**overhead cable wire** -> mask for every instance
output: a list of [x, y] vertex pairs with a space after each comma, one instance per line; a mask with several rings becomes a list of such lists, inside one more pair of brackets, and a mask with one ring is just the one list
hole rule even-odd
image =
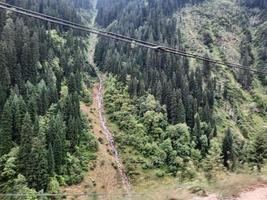
[[99, 35], [100, 36], [136, 45], [154, 50], [159, 51], [165, 52], [195, 59], [204, 61], [209, 62], [214, 64], [223, 65], [233, 68], [238, 68], [243, 70], [247, 70], [259, 74], [267, 74], [267, 71], [260, 71], [235, 63], [225, 62], [220, 60], [208, 58], [209, 57], [202, 56], [177, 49], [165, 46], [160, 45], [155, 43], [149, 42], [123, 35], [107, 31], [102, 30], [92, 27], [85, 26], [77, 23], [62, 19], [41, 13], [16, 6], [11, 5], [6, 3], [0, 2], [0, 8], [8, 10], [19, 14], [24, 15], [35, 18], [41, 20], [65, 26], [70, 28], [79, 30]]

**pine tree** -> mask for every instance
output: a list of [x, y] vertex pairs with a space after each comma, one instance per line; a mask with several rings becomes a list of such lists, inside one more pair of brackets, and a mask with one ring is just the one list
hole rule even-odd
[[178, 123], [178, 118], [179, 110], [178, 110], [179, 108], [178, 107], [177, 96], [180, 95], [179, 91], [174, 91], [171, 95], [171, 102], [170, 106], [171, 104], [170, 113], [171, 111], [170, 116], [172, 124], [174, 124]]
[[162, 102], [162, 86], [160, 81], [158, 81], [156, 87], [156, 92], [155, 96], [158, 101], [161, 102]]
[[226, 100], [228, 100], [229, 97], [228, 92], [228, 84], [226, 84], [228, 83], [224, 84], [223, 91], [223, 98]]
[[145, 91], [145, 85], [143, 80], [140, 80], [138, 83], [138, 90], [137, 88], [138, 94], [136, 95], [140, 96], [144, 95]]
[[7, 68], [7, 63], [5, 55], [5, 48], [3, 44], [1, 42], [0, 45], [0, 113], [2, 112], [3, 108], [3, 107], [8, 96], [10, 83], [10, 77], [9, 72]]
[[38, 100], [37, 104], [38, 102], [38, 112], [40, 115], [44, 115], [48, 109], [49, 105], [49, 102], [47, 92], [47, 88], [45, 83], [43, 82], [44, 83], [40, 86], [40, 88], [41, 86]]
[[71, 95], [72, 109], [72, 114], [71, 114], [74, 118], [79, 119], [81, 118], [80, 107], [80, 101], [79, 96], [77, 92], [75, 92], [74, 95]]
[[[0, 14], [0, 34], [3, 30], [3, 28], [5, 24], [6, 18], [6, 11], [4, 10], [2, 10]], [[1, 40], [1, 35], [0, 38]]]
[[178, 123], [184, 123], [186, 118], [184, 106], [181, 98], [180, 100], [179, 98], [178, 103], [178, 115], [177, 119]]
[[23, 93], [23, 88], [24, 90], [23, 86], [24, 88], [24, 83], [22, 77], [22, 71], [20, 63], [19, 62], [16, 66], [15, 71], [16, 71], [16, 75], [17, 76], [13, 77], [13, 84], [17, 86], [22, 93]]
[[30, 81], [31, 83], [31, 68], [30, 64], [31, 58], [31, 53], [29, 41], [28, 41], [24, 43], [22, 50], [22, 54], [21, 58], [22, 56], [21, 66], [23, 70], [23, 79], [26, 83], [26, 81]]
[[129, 82], [128, 91], [130, 95], [134, 97], [135, 96], [137, 96], [137, 88], [138, 80], [137, 82], [136, 78], [131, 78]]
[[39, 60], [40, 55], [39, 54], [39, 39], [37, 34], [35, 32], [32, 37], [30, 39], [30, 47], [31, 53], [30, 51], [31, 56], [29, 62], [28, 71], [29, 75], [29, 79], [34, 85], [37, 81], [37, 63]]
[[45, 144], [38, 138], [34, 138], [34, 139], [31, 152], [29, 156], [31, 158], [30, 161], [30, 167], [31, 165], [29, 176], [28, 174], [27, 180], [31, 188], [35, 188], [38, 192], [39, 191], [46, 188], [48, 181], [48, 169], [47, 152], [45, 146]]
[[48, 161], [48, 171], [51, 177], [52, 176], [53, 176], [55, 172], [55, 165], [54, 156], [53, 149], [51, 143], [49, 143], [48, 148], [49, 146], [48, 151], [47, 159]]
[[202, 111], [202, 121], [209, 123], [211, 121], [212, 117], [212, 112], [211, 114], [212, 110], [211, 112], [208, 102], [206, 102], [204, 107]]
[[251, 86], [252, 82], [252, 74], [250, 70], [250, 65], [253, 64], [254, 60], [253, 56], [251, 52], [251, 48], [249, 43], [248, 42], [248, 35], [246, 35], [242, 40], [240, 46], [240, 51], [241, 61], [240, 61], [245, 67], [245, 69], [241, 69], [239, 73], [239, 80], [244, 89], [249, 90]]
[[68, 86], [69, 94], [74, 94], [77, 90], [77, 85], [75, 79], [75, 75], [72, 73], [69, 78], [68, 81]]
[[10, 76], [11, 84], [14, 84], [14, 80], [17, 74], [16, 70], [17, 62], [17, 58], [15, 45], [14, 40], [15, 42], [15, 26], [12, 19], [8, 18], [4, 27], [2, 34], [2, 38], [4, 38], [4, 42], [5, 50], [6, 61], [8, 69]]
[[36, 138], [39, 134], [40, 129], [39, 118], [37, 114], [32, 120], [34, 122], [33, 127], [34, 135]]
[[194, 109], [194, 99], [192, 95], [189, 95], [187, 99], [187, 103], [188, 105], [186, 111], [186, 122], [188, 126], [192, 129], [193, 129], [194, 125], [194, 114], [195, 116]]
[[37, 106], [37, 102], [36, 99], [37, 99], [35, 95], [31, 95], [27, 102], [27, 111], [28, 111], [30, 115], [32, 120], [34, 119], [37, 114], [37, 110], [38, 110]]
[[5, 105], [3, 110], [1, 122], [0, 137], [0, 157], [3, 155], [8, 153], [12, 147], [12, 115], [11, 104], [8, 100]]
[[209, 104], [210, 108], [212, 108], [214, 104], [215, 91], [216, 87], [216, 81], [214, 80], [208, 79], [208, 82], [206, 91]]
[[64, 163], [65, 162], [66, 146], [65, 142], [66, 138], [65, 133], [65, 124], [60, 113], [59, 113], [55, 116], [53, 116], [49, 123], [47, 139], [47, 144], [51, 144], [52, 146], [53, 153], [55, 166], [55, 170], [57, 173], [61, 173], [61, 167]]
[[258, 171], [261, 171], [261, 169], [265, 162], [265, 159], [267, 159], [267, 131], [258, 133], [255, 139], [253, 146], [253, 155], [252, 155], [257, 166]]
[[80, 131], [79, 123], [78, 121], [71, 117], [69, 120], [68, 125], [67, 135], [67, 139], [70, 140], [70, 146], [71, 152], [74, 152], [75, 150], [76, 145], [79, 143], [79, 129]]
[[17, 18], [15, 22], [15, 30], [16, 28], [15, 37], [15, 44], [16, 48], [17, 58], [18, 63], [22, 63], [22, 53], [23, 49], [22, 49], [25, 42], [26, 42], [26, 38], [25, 35], [27, 27], [25, 26], [22, 18]]
[[[203, 74], [206, 78], [210, 77], [211, 69], [211, 63], [207, 61], [203, 61], [203, 69], [202, 70]], [[206, 53], [205, 58], [209, 59], [208, 53], [207, 55]]]
[[23, 120], [27, 110], [26, 107], [26, 105], [22, 97], [23, 96], [19, 96], [19, 97], [15, 94], [13, 98], [12, 104], [13, 122], [13, 140], [18, 143], [20, 142], [20, 134], [23, 122]]
[[21, 132], [21, 144], [19, 150], [18, 160], [20, 172], [27, 178], [30, 176], [31, 172], [31, 160], [32, 158], [30, 157], [31, 153], [32, 145], [33, 132], [32, 123], [29, 113], [26, 113], [24, 118], [22, 127]]
[[195, 87], [196, 85], [195, 91], [196, 89], [195, 94], [196, 94], [195, 98], [197, 99], [197, 103], [199, 107], [200, 106], [202, 105], [203, 91], [203, 86], [202, 73], [200, 69], [198, 67], [195, 74], [196, 74], [196, 82]]
[[228, 162], [233, 161], [234, 157], [233, 142], [233, 138], [232, 133], [230, 128], [228, 128], [225, 134], [225, 136], [223, 140], [222, 150], [223, 158], [223, 162], [224, 166], [228, 168], [229, 170], [230, 168], [230, 163]]
[[196, 145], [197, 150], [198, 149], [201, 149], [201, 136], [202, 134], [201, 129], [201, 125], [200, 118], [198, 113], [195, 114], [195, 120], [194, 118], [195, 124], [193, 130], [193, 139]]

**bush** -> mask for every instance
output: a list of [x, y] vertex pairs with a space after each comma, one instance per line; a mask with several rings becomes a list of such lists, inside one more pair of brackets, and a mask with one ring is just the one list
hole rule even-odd
[[90, 105], [92, 104], [93, 100], [92, 99], [91, 92], [89, 91], [90, 90], [84, 89], [82, 96], [82, 100], [85, 104]]
[[156, 176], [160, 178], [165, 176], [165, 172], [161, 170], [157, 170], [155, 174]]
[[58, 193], [59, 191], [59, 186], [60, 188], [59, 183], [55, 177], [51, 177], [53, 178], [50, 178], [47, 188], [47, 192], [52, 193]]

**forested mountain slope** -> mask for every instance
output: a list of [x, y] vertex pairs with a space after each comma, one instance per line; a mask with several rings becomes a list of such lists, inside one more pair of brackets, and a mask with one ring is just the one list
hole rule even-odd
[[209, 63], [135, 47], [106, 39], [100, 39], [96, 49], [95, 60], [101, 70], [116, 75], [116, 79], [111, 77], [107, 80], [106, 99], [107, 112], [112, 122], [116, 124], [117, 140], [132, 179], [138, 178], [140, 174], [150, 173], [148, 169], [156, 169], [156, 176], [162, 176], [166, 173], [187, 179], [196, 177], [199, 172], [205, 174], [208, 179], [212, 179], [223, 165], [229, 170], [252, 169], [255, 165], [260, 171], [266, 157], [266, 124], [267, 120], [266, 109], [266, 76], [262, 74], [253, 74], [248, 68], [266, 71], [266, 1], [233, 1], [225, 0], [189, 1], [175, 0], [118, 1], [114, 4], [99, 0], [97, 23], [111, 31], [144, 40], [154, 42], [208, 57], [241, 64], [248, 67], [244, 70], [234, 69]]
[[[80, 100], [84, 95], [82, 88], [82, 81], [86, 77], [95, 76], [91, 67], [87, 64], [86, 35], [61, 27], [55, 26], [29, 18], [16, 15], [1, 9], [0, 14], [0, 110], [1, 117], [0, 128], [0, 193], [17, 193], [26, 195], [24, 199], [37, 199], [36, 192], [41, 192], [59, 193], [59, 185], [78, 183], [82, 180], [84, 170], [87, 170], [89, 160], [94, 158], [94, 153], [97, 148], [97, 144], [92, 134], [88, 132], [87, 124], [80, 112]], [[61, 0], [57, 1], [44, 0], [40, 1], [30, 0], [15, 1], [7, 0], [8, 3], [76, 22], [82, 22], [78, 8], [87, 9], [88, 13], [92, 7], [91, 2], [86, 0], [74, 1]], [[0, 198], [14, 199], [13, 197], [2, 197]]]
[[[244, 65], [245, 69], [230, 68], [148, 49], [125, 44], [105, 38], [99, 38], [94, 55], [95, 62], [106, 78], [105, 83], [105, 109], [102, 108], [102, 80], [98, 109], [88, 111], [93, 115], [95, 111], [101, 111], [101, 117], [94, 117], [99, 120], [98, 127], [103, 122], [102, 111], [109, 117], [109, 121], [104, 123], [107, 132], [107, 123], [115, 138], [115, 143], [111, 135], [113, 150], [108, 149], [108, 145], [100, 136], [97, 142], [90, 130], [90, 125], [80, 111], [80, 100], [90, 104], [91, 99], [90, 88], [97, 74], [88, 62], [88, 35], [83, 33], [0, 10], [0, 193], [17, 193], [25, 195], [25, 199], [38, 199], [37, 193], [59, 193], [59, 187], [80, 183], [91, 160], [95, 160], [98, 143], [102, 144], [101, 149], [111, 158], [115, 155], [118, 160], [122, 158], [123, 163], [106, 162], [100, 159], [99, 171], [103, 165], [114, 168], [117, 176], [120, 169], [125, 176], [123, 165], [133, 185], [132, 192], [151, 188], [143, 186], [163, 187], [166, 182], [173, 184], [177, 192], [177, 185], [188, 181], [206, 183], [214, 183], [220, 178], [227, 178], [229, 174], [241, 174], [266, 175], [267, 143], [267, 76], [263, 73], [252, 73], [249, 68], [267, 73], [267, 17], [266, 0], [98, 0], [96, 22], [102, 28], [113, 32], [195, 53], [207, 57]], [[89, 24], [93, 11], [92, 0], [5, 0], [5, 2], [74, 22]], [[87, 174], [94, 187], [98, 184]], [[97, 185], [100, 190], [105, 189], [106, 185]], [[90, 192], [87, 184], [83, 189]], [[119, 154], [113, 149], [118, 146]], [[100, 129], [96, 136], [103, 134]], [[11, 196], [4, 199], [16, 199]]]

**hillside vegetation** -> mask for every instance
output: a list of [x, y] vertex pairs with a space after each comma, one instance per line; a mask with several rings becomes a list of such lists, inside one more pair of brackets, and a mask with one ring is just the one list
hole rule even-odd
[[213, 64], [171, 55], [142, 48], [137, 48], [106, 39], [100, 39], [96, 49], [95, 60], [101, 70], [114, 74], [107, 80], [106, 95], [106, 102], [107, 112], [114, 127], [115, 134], [129, 174], [137, 185], [143, 178], [153, 180], [153, 174], [158, 177], [169, 176], [179, 177], [179, 180], [192, 180], [203, 175], [209, 180], [216, 180], [216, 175], [226, 170], [233, 172], [261, 170], [265, 166], [267, 133], [266, 128], [267, 119], [266, 111], [266, 76], [262, 74], [253, 74], [248, 68], [266, 71], [266, 6], [264, 1], [244, 1], [240, 2], [224, 0], [218, 1], [209, 0], [205, 1], [193, 1], [189, 3], [182, 1], [157, 1], [153, 0], [141, 1], [121, 1], [119, 5], [115, 4], [110, 10], [107, 17], [103, 11], [107, 5], [100, 0], [98, 4], [99, 11], [97, 19], [98, 24], [112, 31], [140, 39], [174, 47], [179, 49], [228, 62], [239, 63], [246, 66], [246, 70], [236, 69], [231, 69], [225, 66], [217, 66]]
[[[86, 33], [19, 15], [1, 9], [0, 16], [0, 194], [12, 193], [24, 195], [20, 199], [38, 199], [40, 193], [50, 193], [57, 194], [61, 191], [92, 192], [92, 198], [98, 198], [96, 192], [108, 191], [123, 188], [123, 184], [127, 183], [127, 191], [138, 192], [149, 190], [153, 197], [158, 194], [158, 199], [163, 199], [180, 186], [188, 192], [187, 184], [194, 191], [202, 191], [199, 187], [204, 185], [222, 191], [241, 187], [266, 177], [267, 141], [267, 6], [266, 0], [102, 0], [96, 1], [91, 0], [1, 0], [5, 2], [81, 24], [92, 25], [95, 18], [96, 26], [102, 29], [167, 46], [206, 57], [243, 65], [244, 69], [216, 65], [206, 61], [201, 61], [136, 46], [134, 42], [130, 45], [106, 38], [89, 37]], [[102, 117], [102, 87], [105, 92], [103, 113]], [[82, 115], [80, 104], [87, 114], [88, 118]], [[4, 200], [16, 199], [16, 197], [4, 196]], [[99, 70], [95, 70], [92, 56]], [[98, 11], [97, 16], [94, 7], [95, 2]], [[257, 70], [261, 73], [254, 73], [249, 69]], [[93, 85], [99, 77], [100, 83]]]
[[[0, 110], [1, 117], [0, 128], [0, 193], [16, 193], [26, 195], [19, 199], [37, 199], [36, 192], [59, 193], [59, 185], [79, 183], [83, 178], [84, 172], [88, 170], [88, 162], [96, 157], [94, 153], [97, 149], [97, 142], [89, 131], [89, 126], [80, 111], [80, 100], [84, 95], [81, 81], [86, 77], [95, 76], [91, 67], [87, 64], [86, 35], [62, 27], [58, 27], [28, 18], [21, 17], [1, 9], [0, 16]], [[84, 0], [76, 1], [50, 1], [46, 0], [38, 1], [7, 1], [6, 2], [29, 9], [80, 23], [81, 19], [78, 9], [83, 7], [88, 13], [92, 7], [89, 1]], [[1, 199], [17, 199], [17, 197], [2, 196]]]

